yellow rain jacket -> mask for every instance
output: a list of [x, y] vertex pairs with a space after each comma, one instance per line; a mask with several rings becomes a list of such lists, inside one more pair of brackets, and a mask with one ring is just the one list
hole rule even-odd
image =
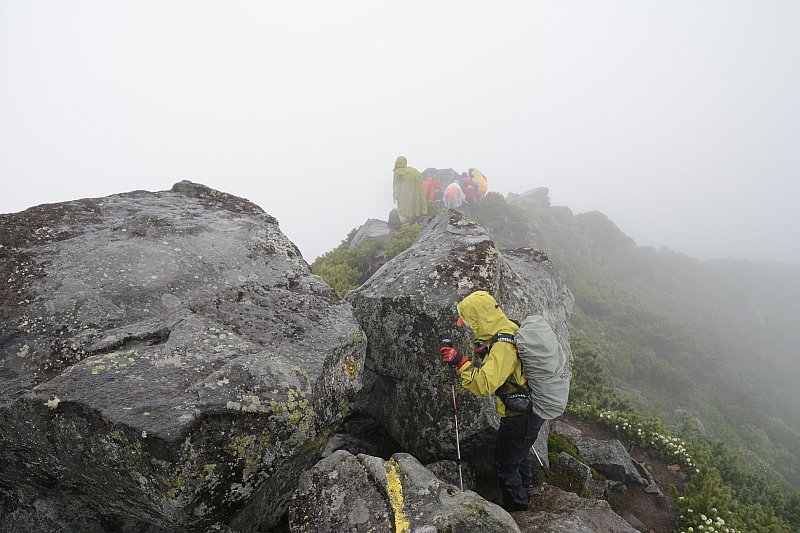
[[394, 167], [393, 182], [393, 199], [397, 201], [397, 207], [398, 215], [405, 217], [415, 217], [427, 214], [427, 201], [423, 187], [421, 174], [415, 168], [407, 166], [407, 159], [403, 156], [399, 156], [396, 160]]
[[[458, 371], [463, 387], [477, 396], [484, 397], [493, 394], [509, 394], [519, 392], [510, 382], [516, 383], [528, 390], [527, 380], [517, 353], [517, 347], [507, 342], [495, 342], [480, 368], [475, 367], [471, 361], [464, 363]], [[457, 306], [461, 318], [473, 331], [475, 339], [490, 343], [493, 336], [499, 333], [515, 334], [519, 326], [507, 318], [492, 296], [484, 291], [476, 291], [463, 299]], [[510, 412], [507, 416], [505, 406], [499, 398], [496, 398], [496, 413], [501, 417], [518, 415], [520, 413]]]
[[472, 178], [476, 186], [476, 195], [479, 197], [483, 197], [488, 190], [488, 181], [477, 168], [472, 171]]

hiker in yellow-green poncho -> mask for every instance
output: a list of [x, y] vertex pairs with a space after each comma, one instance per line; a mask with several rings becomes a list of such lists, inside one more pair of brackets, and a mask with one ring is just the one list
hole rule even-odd
[[421, 174], [415, 168], [407, 166], [407, 159], [403, 156], [398, 156], [394, 165], [393, 184], [393, 197], [397, 204], [397, 208], [398, 214], [402, 223], [414, 223], [415, 219], [423, 215], [427, 215], [427, 203], [423, 187]]

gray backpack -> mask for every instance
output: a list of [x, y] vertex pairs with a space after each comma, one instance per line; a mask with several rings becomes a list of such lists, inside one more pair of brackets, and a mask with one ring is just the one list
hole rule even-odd
[[529, 315], [524, 320], [515, 335], [500, 333], [493, 338], [494, 342], [508, 342], [516, 345], [519, 357], [527, 378], [534, 413], [544, 419], [555, 419], [564, 412], [568, 400], [571, 375], [571, 366], [552, 329], [541, 315]]

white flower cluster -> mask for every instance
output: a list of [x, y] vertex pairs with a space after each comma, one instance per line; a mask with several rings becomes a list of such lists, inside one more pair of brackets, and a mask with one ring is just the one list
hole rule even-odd
[[624, 417], [613, 411], [605, 411], [598, 414], [601, 421], [609, 423], [615, 423], [614, 428], [618, 430], [622, 430], [630, 436], [638, 438], [640, 442], [646, 443], [662, 451], [665, 456], [672, 457], [681, 462], [688, 468], [694, 467], [697, 473], [699, 470], [686, 449], [686, 443], [678, 438], [666, 436], [659, 433], [653, 433], [648, 436], [644, 428], [638, 424], [635, 426]]
[[[725, 523], [724, 519], [718, 516], [714, 518], [709, 517], [702, 513], [697, 516], [692, 516], [689, 521], [693, 521], [697, 527], [690, 526], [685, 530], [681, 530], [681, 533], [693, 533], [696, 531], [706, 533], [745, 533], [734, 528], [724, 527]], [[691, 508], [687, 509], [687, 513], [692, 514], [695, 513]], [[712, 508], [712, 511], [716, 516], [717, 508]], [[684, 519], [684, 514], [680, 516]], [[681, 496], [680, 500], [684, 500]]]

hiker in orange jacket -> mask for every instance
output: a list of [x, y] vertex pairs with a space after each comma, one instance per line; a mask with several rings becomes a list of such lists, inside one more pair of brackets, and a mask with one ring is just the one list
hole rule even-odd
[[423, 182], [423, 190], [425, 194], [427, 201], [433, 202], [434, 194], [435, 190], [433, 186], [433, 178], [429, 175]]

